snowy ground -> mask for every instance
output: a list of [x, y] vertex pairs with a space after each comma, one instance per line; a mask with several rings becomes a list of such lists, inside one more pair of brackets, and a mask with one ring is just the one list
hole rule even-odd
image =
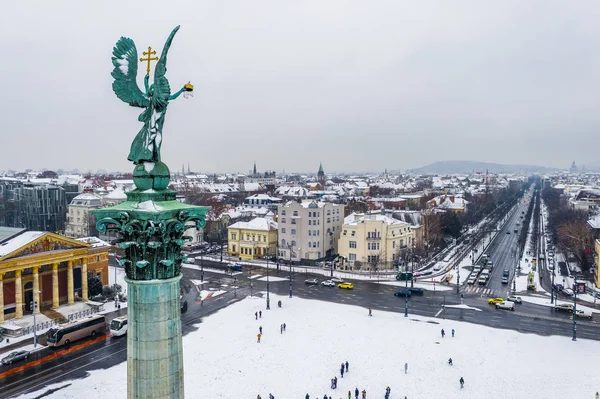
[[[188, 398], [255, 398], [259, 394], [266, 399], [271, 392], [276, 398], [303, 398], [308, 392], [311, 398], [322, 398], [324, 394], [347, 398], [347, 390], [366, 389], [368, 398], [383, 398], [386, 386], [391, 386], [391, 398], [512, 398], [593, 398], [600, 385], [593, 363], [600, 353], [600, 342], [583, 340], [573, 341], [564, 337], [547, 337], [491, 328], [460, 322], [414, 316], [405, 318], [402, 313], [375, 312], [373, 317], [368, 317], [367, 308], [272, 295], [274, 301], [281, 299], [284, 307], [265, 311], [265, 298], [247, 298], [203, 319], [197, 331], [184, 336], [185, 393]], [[63, 382], [22, 397], [33, 398], [52, 388], [65, 387], [44, 398], [81, 398], [81, 393], [85, 392], [99, 398], [121, 398], [126, 396], [126, 364], [122, 363], [110, 369], [93, 371], [88, 378], [67, 383]], [[339, 366], [344, 361], [350, 362], [349, 373], [340, 379]], [[338, 376], [338, 390], [330, 390], [330, 378]], [[255, 342], [259, 326], [264, 327], [261, 343]], [[458, 381], [461, 376], [465, 378], [465, 388], [461, 390]], [[254, 312], [262, 310], [262, 318], [255, 321]], [[287, 332], [280, 334], [281, 323], [287, 323]], [[445, 338], [439, 337], [442, 327], [448, 332]], [[407, 375], [402, 372], [405, 361], [409, 366]], [[456, 338], [451, 338], [450, 329], [456, 329]], [[449, 357], [453, 358], [454, 366], [446, 364]], [[565, 363], [569, 359], [590, 359]]]

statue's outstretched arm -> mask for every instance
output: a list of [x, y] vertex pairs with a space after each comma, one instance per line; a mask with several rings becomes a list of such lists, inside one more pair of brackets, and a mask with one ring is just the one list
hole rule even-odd
[[146, 74], [144, 78], [145, 91], [147, 96], [149, 95], [149, 74]]
[[173, 94], [169, 97], [169, 101], [173, 100], [180, 96], [182, 93], [186, 91], [186, 89], [184, 88], [180, 89], [180, 90]]

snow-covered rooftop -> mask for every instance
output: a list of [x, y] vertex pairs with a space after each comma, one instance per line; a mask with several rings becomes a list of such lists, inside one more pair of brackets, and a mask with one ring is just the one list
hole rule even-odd
[[228, 228], [233, 229], [240, 229], [257, 230], [266, 231], [277, 230], [278, 224], [271, 219], [263, 218], [255, 218], [248, 222], [237, 222], [229, 226]]

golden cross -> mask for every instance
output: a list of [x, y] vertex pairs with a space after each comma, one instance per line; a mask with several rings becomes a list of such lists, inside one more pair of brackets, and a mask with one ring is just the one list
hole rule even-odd
[[149, 45], [148, 50], [149, 51], [145, 51], [144, 50], [143, 55], [148, 57], [146, 58], [140, 58], [140, 62], [147, 62], [147, 73], [149, 76], [150, 70], [151, 61], [157, 61], [160, 59], [157, 57], [151, 57], [151, 55], [156, 55], [156, 51], [153, 51]]

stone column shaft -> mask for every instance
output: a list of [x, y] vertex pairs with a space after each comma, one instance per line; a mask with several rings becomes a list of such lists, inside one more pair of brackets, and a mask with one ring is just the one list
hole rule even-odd
[[82, 285], [82, 300], [85, 302], [89, 301], [88, 300], [88, 289], [87, 268], [87, 258], [82, 258], [82, 267], [81, 271]]
[[35, 308], [35, 313], [38, 314], [40, 313], [40, 304], [41, 306], [39, 299], [39, 267], [34, 267], [33, 270], [33, 301], [36, 303]]
[[67, 290], [68, 301], [68, 305], [70, 305], [74, 304], [74, 291], [73, 270], [73, 261], [68, 261], [67, 276], [67, 283], [68, 287]]
[[3, 275], [4, 274], [0, 273], [0, 323], [1, 325], [4, 321], [4, 306], [3, 287]]
[[57, 309], [59, 306], [59, 292], [58, 271], [59, 263], [54, 263], [52, 266], [52, 305], [53, 309]]
[[181, 275], [170, 279], [141, 281], [126, 279], [128, 286], [128, 331], [127, 335], [128, 399], [134, 399], [156, 398], [167, 399], [184, 398], [183, 357], [180, 312], [180, 283]]
[[22, 277], [21, 279], [22, 271], [18, 270], [14, 272], [16, 277], [15, 280], [15, 306], [16, 304], [15, 317], [16, 319], [20, 319], [23, 317], [22, 290]]

